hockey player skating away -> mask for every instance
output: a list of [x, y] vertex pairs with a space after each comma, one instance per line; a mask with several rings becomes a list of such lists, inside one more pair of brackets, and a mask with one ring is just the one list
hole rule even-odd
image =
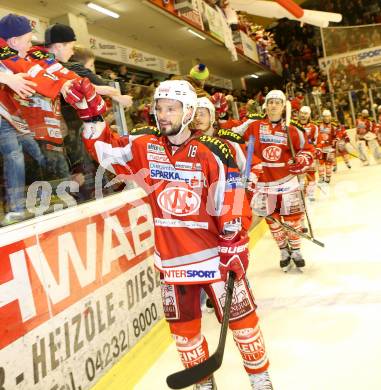
[[368, 110], [364, 109], [361, 113], [360, 117], [356, 121], [356, 141], [360, 156], [363, 166], [367, 166], [370, 165], [367, 150], [368, 146], [373, 156], [377, 163], [381, 163], [381, 154], [377, 140], [376, 129], [375, 123], [369, 116]]
[[336, 133], [337, 129], [335, 125], [332, 120], [332, 115], [330, 110], [325, 109], [322, 114], [322, 121], [318, 125], [318, 135], [316, 145], [316, 156], [319, 162], [318, 167], [319, 179], [319, 183], [330, 183], [331, 180], [333, 163], [335, 158], [336, 138]]
[[[250, 210], [242, 187], [240, 174], [229, 147], [219, 139], [200, 133], [192, 133], [188, 127], [196, 110], [197, 98], [192, 86], [187, 81], [173, 80], [160, 83], [154, 94], [154, 113], [159, 128], [142, 128], [133, 130], [129, 137], [118, 138], [103, 122], [85, 123], [84, 142], [90, 154], [113, 173], [130, 175], [146, 189], [152, 210], [155, 232], [155, 264], [161, 275], [164, 312], [184, 366], [191, 367], [207, 359], [209, 353], [207, 343], [201, 332], [200, 288], [204, 289], [212, 300], [217, 316], [221, 321], [227, 271], [232, 271], [236, 273], [235, 292], [236, 299], [232, 306], [230, 327], [240, 352], [253, 389], [260, 390], [271, 390], [272, 386], [267, 370], [269, 364], [256, 313], [256, 306], [245, 276], [248, 260], [248, 240], [246, 231], [250, 223]], [[213, 378], [207, 378], [204, 382], [196, 385], [196, 389], [216, 389]]]
[[[252, 117], [248, 127], [244, 124], [237, 129], [245, 131], [244, 135], [247, 140], [251, 136], [255, 136], [255, 145], [254, 152], [257, 157], [261, 159], [263, 172], [260, 176], [256, 188], [256, 192], [251, 203], [254, 214], [265, 217], [270, 216], [287, 224], [297, 230], [301, 231], [301, 221], [304, 211], [299, 182], [296, 175], [304, 173], [313, 163], [314, 148], [308, 141], [303, 128], [294, 121], [289, 127], [289, 135], [296, 154], [294, 162], [292, 159], [292, 155], [288, 140], [286, 124], [283, 118], [286, 102], [286, 98], [283, 92], [278, 90], [273, 90], [266, 95], [265, 102], [267, 116], [258, 115], [256, 120]], [[268, 221], [271, 232], [281, 252], [280, 266], [286, 273], [292, 266], [291, 259], [298, 268], [305, 267], [305, 261], [301, 253], [301, 240], [299, 235], [287, 230], [276, 222]]]
[[[301, 106], [299, 113], [299, 122], [304, 129], [308, 140], [310, 144], [316, 146], [318, 133], [318, 126], [311, 121], [311, 110], [309, 106]], [[305, 176], [304, 185], [304, 192], [310, 201], [315, 201], [316, 177], [316, 161], [307, 169]]]
[[336, 134], [337, 141], [336, 146], [337, 146], [336, 155], [338, 157], [342, 157], [348, 169], [351, 169], [350, 158], [350, 156], [345, 145], [350, 144], [350, 139], [348, 134], [344, 125], [341, 125], [337, 131]]

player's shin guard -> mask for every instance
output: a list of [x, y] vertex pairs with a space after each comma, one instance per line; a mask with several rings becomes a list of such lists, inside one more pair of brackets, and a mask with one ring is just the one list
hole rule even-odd
[[319, 182], [324, 182], [325, 180], [325, 164], [324, 162], [320, 162], [318, 168]]
[[242, 357], [245, 370], [250, 374], [257, 374], [265, 371], [268, 369], [269, 363], [263, 337], [258, 322], [258, 318], [255, 312], [253, 312], [246, 317], [230, 324], [230, 327], [233, 332], [233, 337]]
[[209, 357], [208, 345], [206, 339], [200, 334], [201, 322], [200, 318], [195, 320], [183, 322], [169, 322], [172, 335], [176, 343], [176, 347], [179, 353], [182, 362], [185, 368], [189, 368], [198, 364], [205, 360]]
[[185, 368], [189, 368], [194, 366], [200, 363], [205, 360], [209, 357], [208, 345], [205, 337], [201, 336], [201, 339], [199, 339], [193, 343], [191, 343], [184, 345], [180, 345], [176, 343], [176, 346], [180, 356], [182, 362]]
[[[271, 233], [279, 248], [283, 248], [287, 246], [287, 234], [285, 230], [280, 224], [271, 222], [267, 220]], [[274, 215], [274, 218], [278, 219], [281, 217], [278, 215]]]
[[332, 175], [332, 163], [327, 163], [326, 166], [326, 182], [329, 183]]
[[[302, 227], [301, 222], [303, 216], [301, 215], [295, 215], [293, 216], [284, 216], [284, 219], [285, 223], [293, 228], [298, 231], [302, 231]], [[301, 245], [301, 240], [300, 236], [291, 231], [287, 231], [288, 241], [291, 250], [293, 250], [300, 249]]]

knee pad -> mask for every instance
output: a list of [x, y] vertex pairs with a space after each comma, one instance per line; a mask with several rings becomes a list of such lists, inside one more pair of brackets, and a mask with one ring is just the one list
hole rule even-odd
[[201, 336], [201, 319], [196, 319], [189, 321], [168, 321], [171, 333], [177, 345], [186, 345], [193, 342], [192, 340], [199, 339]]

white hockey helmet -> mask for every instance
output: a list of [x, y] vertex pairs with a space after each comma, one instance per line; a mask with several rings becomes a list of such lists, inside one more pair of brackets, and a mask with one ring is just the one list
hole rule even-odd
[[286, 97], [284, 93], [280, 90], [272, 90], [266, 95], [265, 100], [265, 105], [267, 105], [267, 102], [271, 99], [277, 99], [282, 101], [284, 107], [286, 103]]
[[204, 108], [208, 109], [210, 116], [210, 123], [212, 126], [216, 119], [215, 116], [215, 107], [213, 103], [206, 97], [201, 97], [197, 99], [197, 108]]
[[299, 111], [301, 113], [305, 113], [311, 115], [311, 108], [308, 106], [302, 106]]
[[362, 115], [365, 116], [369, 116], [369, 111], [367, 109], [363, 109], [361, 112]]
[[[156, 89], [154, 95], [154, 114], [157, 125], [159, 125], [156, 113], [156, 101], [159, 99], [168, 99], [180, 101], [182, 103], [183, 109], [182, 126], [180, 132], [182, 132], [187, 125], [193, 120], [195, 114], [197, 103], [197, 95], [192, 85], [188, 82], [184, 80], [167, 80], [160, 83]], [[192, 110], [192, 114], [189, 120], [184, 123], [185, 118], [189, 112], [189, 110]]]
[[325, 109], [324, 111], [323, 109], [322, 116], [332, 116], [331, 111], [327, 109]]

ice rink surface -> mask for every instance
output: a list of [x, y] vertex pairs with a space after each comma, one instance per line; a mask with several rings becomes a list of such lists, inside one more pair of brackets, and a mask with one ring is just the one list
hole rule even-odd
[[[330, 185], [316, 191], [317, 200], [310, 205], [310, 213], [316, 238], [324, 242], [326, 247], [322, 248], [304, 240], [302, 248], [307, 265], [303, 273], [293, 270], [285, 275], [279, 268], [279, 252], [268, 231], [253, 250], [248, 276], [255, 294], [262, 328], [271, 364], [270, 371], [275, 390], [381, 390], [381, 165], [361, 167], [359, 160], [352, 160], [353, 167], [350, 171], [341, 163]], [[222, 368], [215, 374], [218, 390], [241, 390], [250, 389], [248, 378], [241, 364], [240, 355], [229, 332]], [[135, 389], [140, 390], [157, 390], [168, 389], [165, 382], [166, 376], [182, 368], [173, 342]], [[219, 326], [213, 314], [203, 314], [203, 329], [209, 343], [210, 353], [214, 351], [218, 340]]]

